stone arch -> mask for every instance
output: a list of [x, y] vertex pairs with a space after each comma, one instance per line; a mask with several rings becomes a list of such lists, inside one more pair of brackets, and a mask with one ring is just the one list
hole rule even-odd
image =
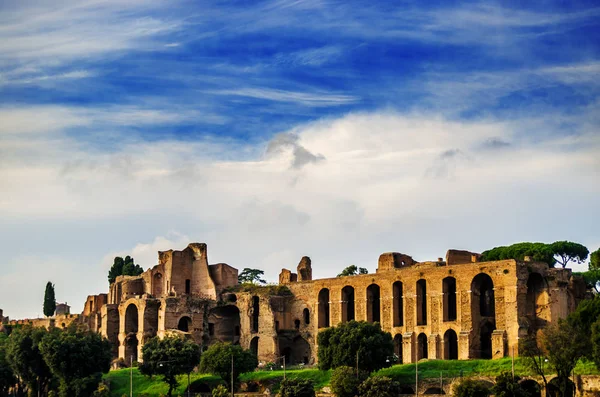
[[260, 303], [260, 299], [257, 295], [252, 297], [251, 319], [251, 328], [252, 332], [258, 332], [259, 328]]
[[443, 298], [443, 321], [456, 321], [457, 317], [456, 285], [456, 279], [453, 277], [447, 277], [442, 280]]
[[323, 287], [320, 291], [318, 295], [318, 328], [324, 328], [330, 326], [330, 309], [329, 304], [330, 306], [329, 300], [330, 301], [329, 289]]
[[444, 335], [444, 359], [451, 360], [458, 360], [458, 340], [456, 332], [452, 329], [448, 329]]
[[418, 346], [417, 353], [418, 354], [417, 359], [419, 360], [428, 358], [428, 341], [427, 336], [423, 333], [422, 333], [418, 335], [417, 340], [417, 348]]
[[403, 284], [400, 280], [393, 283], [393, 327], [403, 326], [404, 313], [403, 310]]
[[259, 339], [259, 337], [257, 336], [253, 338], [252, 337], [249, 348], [252, 353], [256, 356], [258, 357]]
[[567, 389], [561, 394], [560, 387], [560, 381], [557, 376], [548, 382], [548, 386], [546, 392], [546, 396], [549, 397], [571, 396], [575, 396], [575, 385], [570, 379], [566, 379], [566, 384], [563, 386]]
[[496, 329], [495, 308], [494, 286], [492, 278], [488, 274], [480, 273], [473, 278], [471, 285], [471, 310], [473, 329], [470, 350], [470, 358], [492, 358], [492, 332]]
[[397, 363], [401, 364], [403, 361], [403, 343], [402, 334], [396, 334], [393, 341], [394, 345], [394, 353], [397, 358]]
[[208, 318], [209, 324], [213, 324], [212, 329], [212, 335], [210, 335], [213, 340], [218, 340], [222, 342], [228, 342], [235, 344], [239, 342], [240, 336], [240, 311], [235, 305], [226, 305], [213, 308], [209, 313]]
[[417, 317], [417, 325], [427, 325], [427, 289], [426, 280], [421, 279], [416, 282], [416, 293], [417, 297], [416, 301]]
[[126, 334], [137, 333], [139, 329], [139, 311], [137, 305], [131, 302], [127, 307], [125, 313], [125, 326], [124, 330]]
[[549, 289], [546, 280], [537, 272], [530, 273], [527, 281], [526, 310], [526, 314], [533, 329], [529, 328], [532, 333], [539, 329], [544, 327], [550, 319], [549, 296]]
[[529, 395], [529, 397], [541, 397], [541, 388], [540, 384], [536, 381], [532, 379], [525, 379], [520, 382], [521, 387], [526, 390]]
[[162, 273], [158, 272], [153, 275], [152, 284], [152, 295], [155, 297], [159, 297], [163, 295], [163, 277]]
[[297, 364], [308, 364], [311, 356], [311, 351], [309, 343], [299, 335], [292, 338], [287, 338], [279, 337], [279, 350], [280, 356], [285, 357], [286, 364], [296, 365]]
[[303, 311], [303, 317], [305, 325], [309, 325], [310, 323], [310, 312], [308, 308], [305, 308]]
[[342, 322], [350, 321], [355, 319], [355, 292], [353, 286], [345, 286], [341, 292], [342, 318]]
[[381, 322], [381, 314], [380, 307], [381, 303], [380, 296], [380, 287], [376, 284], [372, 284], [367, 287], [367, 322]]
[[179, 319], [177, 329], [183, 332], [191, 332], [192, 328], [192, 319], [188, 316], [183, 316]]

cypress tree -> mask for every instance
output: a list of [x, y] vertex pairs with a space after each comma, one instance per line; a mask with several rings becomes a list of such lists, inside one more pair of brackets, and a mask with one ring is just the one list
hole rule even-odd
[[45, 316], [49, 317], [54, 315], [56, 309], [56, 305], [55, 292], [54, 285], [49, 281], [46, 286], [44, 298], [43, 308], [43, 312]]

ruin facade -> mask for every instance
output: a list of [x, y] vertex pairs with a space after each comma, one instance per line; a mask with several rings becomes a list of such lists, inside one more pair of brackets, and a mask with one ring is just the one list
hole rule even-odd
[[128, 362], [143, 360], [142, 347], [149, 338], [173, 333], [186, 335], [204, 348], [217, 341], [235, 343], [255, 352], [262, 363], [275, 362], [285, 357], [287, 363], [315, 364], [317, 359], [317, 337], [320, 330], [351, 320], [379, 322], [383, 330], [391, 333], [399, 361], [406, 363], [424, 358], [445, 359], [499, 358], [518, 354], [518, 340], [571, 313], [585, 294], [585, 282], [572, 275], [571, 269], [553, 268], [541, 262], [508, 260], [481, 262], [479, 254], [450, 249], [444, 258], [428, 262], [416, 262], [409, 254], [385, 253], [379, 256], [377, 273], [313, 280], [311, 258], [303, 257], [294, 272], [284, 268], [279, 277], [279, 284], [266, 286], [238, 285], [238, 270], [224, 263], [208, 265], [207, 244], [193, 243], [183, 250], [159, 252], [157, 265], [138, 276], [119, 276], [110, 286], [108, 294], [88, 296], [80, 320], [110, 340], [114, 346], [114, 355]]

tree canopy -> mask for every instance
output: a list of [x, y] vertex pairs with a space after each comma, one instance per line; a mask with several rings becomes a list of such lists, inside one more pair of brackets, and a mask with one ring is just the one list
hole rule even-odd
[[210, 373], [219, 376], [229, 385], [231, 377], [231, 372], [232, 358], [233, 356], [233, 370], [234, 380], [236, 384], [240, 374], [252, 371], [257, 367], [258, 363], [257, 357], [249, 350], [244, 350], [241, 346], [218, 342], [209, 347], [202, 355], [199, 370], [203, 373]]
[[380, 324], [363, 321], [358, 322], [353, 320], [334, 327], [328, 328], [318, 333], [318, 360], [320, 369], [325, 370], [345, 365], [355, 367], [358, 353], [358, 365], [360, 369], [370, 372], [377, 370], [389, 365], [386, 361], [387, 357], [393, 356], [393, 341], [390, 333], [382, 331]]
[[110, 269], [108, 275], [108, 280], [111, 285], [114, 282], [118, 276], [124, 275], [131, 276], [135, 276], [140, 275], [144, 271], [142, 267], [134, 263], [134, 259], [127, 255], [124, 259], [121, 257], [115, 257], [113, 264]]
[[337, 277], [351, 276], [359, 274], [368, 274], [368, 270], [367, 269], [362, 267], [358, 267], [355, 265], [351, 265], [347, 267], [346, 267], [342, 272], [337, 275]]
[[54, 285], [48, 280], [45, 290], [43, 308], [43, 312], [46, 317], [50, 317], [54, 315], [56, 309], [56, 305], [55, 292]]
[[177, 336], [168, 336], [162, 339], [155, 337], [145, 343], [142, 350], [144, 361], [139, 367], [141, 373], [149, 376], [160, 375], [169, 386], [168, 396], [172, 396], [172, 391], [178, 386], [177, 375], [190, 373], [199, 362], [201, 353], [200, 346], [190, 340]]
[[598, 249], [590, 254], [590, 258], [589, 269], [592, 270], [600, 270], [600, 248], [598, 248]]
[[569, 262], [582, 263], [587, 259], [589, 251], [586, 247], [578, 243], [567, 241], [557, 241], [552, 244], [524, 242], [513, 244], [509, 246], [499, 246], [483, 252], [481, 258], [482, 261], [489, 261], [511, 259], [522, 261], [527, 255], [534, 261], [544, 262], [553, 267], [557, 262], [564, 268]]
[[258, 269], [244, 268], [238, 276], [238, 281], [241, 283], [265, 284], [267, 282], [262, 278], [264, 275], [264, 271]]
[[314, 385], [312, 379], [298, 379], [300, 378], [292, 379], [288, 378], [283, 380], [280, 387], [280, 397], [315, 397]]
[[583, 263], [587, 258], [589, 253], [588, 249], [584, 246], [578, 243], [567, 241], [556, 241], [550, 245], [555, 257], [556, 261], [561, 264], [564, 269], [569, 262], [579, 263]]
[[530, 397], [528, 392], [524, 389], [520, 383], [521, 378], [508, 372], [503, 372], [498, 376], [496, 377], [496, 381], [495, 385], [491, 389], [492, 394], [496, 397]]
[[12, 369], [6, 356], [6, 351], [8, 343], [8, 337], [4, 333], [0, 332], [0, 396], [8, 395], [9, 388], [13, 386], [17, 381]]

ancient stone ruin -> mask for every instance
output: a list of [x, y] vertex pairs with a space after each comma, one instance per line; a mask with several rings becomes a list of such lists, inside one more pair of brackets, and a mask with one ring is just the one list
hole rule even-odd
[[585, 294], [585, 283], [573, 276], [570, 269], [551, 268], [545, 263], [509, 260], [480, 262], [480, 254], [450, 249], [444, 258], [429, 262], [417, 262], [411, 256], [399, 253], [385, 253], [380, 256], [376, 273], [317, 280], [312, 280], [312, 264], [309, 257], [302, 257], [295, 274], [285, 268], [281, 272], [278, 285], [258, 286], [238, 285], [238, 270], [224, 263], [208, 265], [207, 244], [193, 243], [181, 251], [158, 252], [158, 264], [139, 276], [118, 276], [107, 294], [89, 296], [79, 320], [106, 337], [114, 344], [114, 355], [127, 361], [142, 361], [141, 348], [149, 338], [173, 333], [187, 335], [205, 348], [216, 341], [230, 342], [255, 351], [260, 362], [273, 362], [284, 355], [288, 363], [314, 364], [317, 359], [317, 335], [321, 329], [351, 320], [377, 322], [393, 335], [396, 353], [401, 362], [408, 363], [423, 358], [444, 359], [499, 358], [518, 353], [519, 339], [572, 312]]

